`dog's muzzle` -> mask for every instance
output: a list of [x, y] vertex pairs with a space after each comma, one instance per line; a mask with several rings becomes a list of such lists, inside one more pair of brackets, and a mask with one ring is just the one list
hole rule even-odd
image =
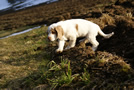
[[48, 40], [51, 41], [52, 41], [51, 37], [48, 37]]

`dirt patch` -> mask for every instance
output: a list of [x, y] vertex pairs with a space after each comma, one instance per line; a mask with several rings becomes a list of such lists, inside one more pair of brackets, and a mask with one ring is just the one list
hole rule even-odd
[[96, 6], [96, 2], [98, 6], [98, 4], [105, 5], [111, 2], [111, 0], [107, 1], [108, 0], [103, 0], [103, 2], [102, 2], [98, 0], [95, 1], [91, 0], [82, 0], [84, 1], [76, 0], [59, 0], [58, 2], [54, 2], [49, 4], [45, 4], [35, 7], [29, 8], [25, 10], [22, 10], [12, 13], [0, 16], [0, 26], [1, 30], [12, 30], [21, 27], [29, 25], [46, 24], [48, 25], [55, 22], [62, 20], [73, 18], [79, 18], [86, 17], [86, 13], [90, 11], [89, 8], [93, 6]]
[[[78, 12], [75, 13], [73, 17], [80, 17], [94, 22], [98, 24], [102, 29], [105, 33], [115, 32], [115, 35], [113, 36], [109, 39], [104, 39], [103, 37], [97, 36], [97, 40], [98, 40], [100, 44], [97, 52], [93, 52], [91, 49], [90, 44], [88, 44], [85, 46], [78, 44], [76, 47], [64, 52], [61, 54], [55, 54], [53, 51], [53, 56], [52, 61], [53, 59], [56, 63], [60, 62], [61, 58], [70, 60], [72, 69], [74, 74], [78, 73], [82, 73], [84, 68], [87, 68], [88, 71], [91, 75], [92, 80], [91, 81], [90, 85], [88, 85], [84, 88], [94, 88], [92, 87], [93, 85], [95, 89], [98, 89], [103, 88], [108, 89], [108, 87], [116, 89], [118, 88], [123, 89], [125, 88], [130, 89], [134, 88], [134, 81], [132, 78], [134, 74], [134, 55], [134, 49], [133, 45], [134, 39], [133, 34], [134, 36], [134, 21], [133, 14], [134, 16], [134, 11], [133, 7], [129, 7], [123, 4], [119, 3], [119, 0], [115, 3], [116, 4], [105, 6], [102, 10], [102, 8], [99, 10], [91, 9], [91, 11], [83, 15]], [[126, 2], [130, 2], [131, 1], [124, 0], [126, 4]], [[130, 76], [132, 77], [130, 79], [129, 75]]]
[[134, 36], [133, 38], [134, 32], [134, 23], [131, 19], [127, 19], [124, 17], [117, 16], [116, 19], [116, 26], [108, 26], [104, 28], [105, 33], [106, 32], [112, 30], [116, 33], [115, 34], [112, 38], [105, 40], [101, 39], [100, 41], [100, 45], [98, 50], [103, 50], [104, 52], [104, 50], [112, 53], [116, 53], [116, 54], [121, 56], [125, 58], [127, 58], [127, 59], [132, 66], [134, 66], [133, 64], [134, 56], [133, 57], [134, 53]]
[[[60, 62], [62, 59], [67, 60], [69, 60], [71, 64], [72, 74], [77, 74], [79, 73], [81, 75], [85, 69], [90, 73], [91, 81], [88, 85], [85, 86], [79, 83], [76, 83], [77, 82], [79, 82], [79, 80], [77, 81], [77, 79], [73, 81], [75, 84], [72, 84], [71, 87], [66, 86], [70, 89], [74, 89], [75, 87], [79, 88], [83, 87], [83, 89], [88, 89], [86, 88], [94, 89], [92, 88], [99, 89], [109, 89], [107, 88], [116, 89], [114, 88], [124, 89], [125, 87], [128, 89], [132, 89], [134, 84], [133, 79], [134, 75], [134, 71], [130, 64], [126, 63], [124, 59], [122, 57], [106, 52], [98, 51], [96, 52], [92, 51], [91, 47], [89, 46], [87, 46], [82, 43], [79, 44], [77, 44], [76, 47], [73, 48], [69, 50], [67, 50], [62, 53], [55, 53], [56, 45], [57, 44], [51, 44], [51, 48], [49, 47], [50, 50], [52, 54], [52, 61], [53, 59], [56, 63], [60, 63]], [[63, 87], [59, 87], [61, 88], [65, 88], [64, 85]]]

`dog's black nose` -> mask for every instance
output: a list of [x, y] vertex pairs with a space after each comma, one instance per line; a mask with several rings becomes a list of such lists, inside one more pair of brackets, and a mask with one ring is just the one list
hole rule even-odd
[[51, 37], [48, 37], [48, 40], [51, 41]]

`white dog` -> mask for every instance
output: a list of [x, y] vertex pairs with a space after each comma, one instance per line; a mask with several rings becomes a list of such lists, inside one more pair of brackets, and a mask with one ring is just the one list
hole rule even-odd
[[86, 37], [82, 40], [80, 40], [86, 42], [84, 43], [90, 42], [92, 45], [92, 49], [95, 51], [97, 48], [99, 44], [97, 40], [96, 39], [96, 35], [97, 37], [98, 33], [105, 38], [109, 38], [115, 33], [113, 32], [109, 34], [105, 34], [103, 33], [98, 25], [89, 21], [82, 19], [69, 19], [71, 20], [62, 21], [55, 23], [49, 26], [47, 31], [48, 33], [48, 39], [51, 41], [55, 41], [53, 40], [59, 39], [59, 43], [58, 48], [56, 51], [57, 52], [62, 52], [64, 47], [65, 41], [68, 40], [69, 40], [69, 45], [64, 49], [69, 49], [75, 46], [76, 40], [79, 37]]

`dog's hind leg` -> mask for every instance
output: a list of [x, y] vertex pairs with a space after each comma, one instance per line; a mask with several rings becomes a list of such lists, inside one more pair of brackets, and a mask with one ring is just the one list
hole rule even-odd
[[88, 36], [88, 38], [87, 38], [92, 45], [93, 52], [94, 51], [96, 51], [99, 44], [99, 43], [96, 39], [96, 37], [92, 36]]

